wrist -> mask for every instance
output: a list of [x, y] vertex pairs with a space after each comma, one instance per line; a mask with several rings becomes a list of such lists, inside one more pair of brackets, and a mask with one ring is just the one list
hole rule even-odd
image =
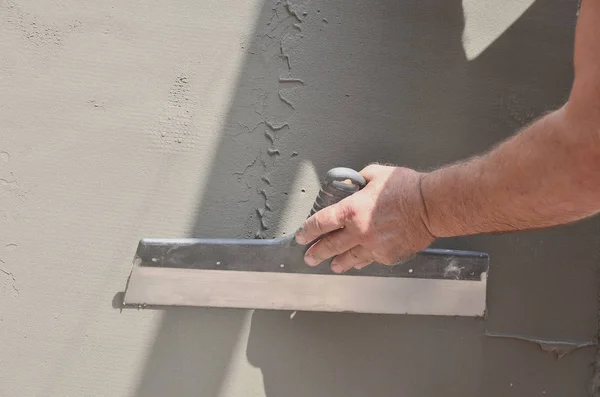
[[425, 198], [424, 187], [424, 182], [428, 174], [429, 173], [419, 173], [418, 184], [419, 196], [422, 208], [422, 221], [425, 227], [429, 233], [434, 239], [440, 237], [436, 234], [435, 234], [431, 226], [430, 215], [429, 216], [428, 204]]
[[454, 204], [448, 201], [453, 199], [450, 193], [444, 185], [448, 179], [445, 168], [422, 174], [420, 181], [420, 188], [423, 205], [426, 216], [426, 224], [431, 234], [436, 238], [453, 237], [461, 234], [455, 230], [459, 222], [455, 217], [451, 208], [446, 208]]

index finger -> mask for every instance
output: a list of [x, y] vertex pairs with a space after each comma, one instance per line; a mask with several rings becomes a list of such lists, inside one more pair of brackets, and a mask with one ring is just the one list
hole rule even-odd
[[348, 205], [342, 200], [341, 202], [334, 204], [319, 211], [306, 220], [302, 228], [296, 235], [296, 241], [298, 244], [305, 245], [325, 234], [333, 231], [342, 228], [347, 217], [348, 211]]

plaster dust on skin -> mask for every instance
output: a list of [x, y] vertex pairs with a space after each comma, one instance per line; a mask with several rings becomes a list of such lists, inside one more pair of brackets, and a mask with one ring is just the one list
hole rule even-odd
[[425, 170], [485, 150], [530, 120], [561, 104], [569, 90], [576, 0], [528, 0], [499, 3], [449, 0], [347, 2], [343, 1], [237, 1], [189, 1], [149, 3], [8, 0], [0, 3], [0, 179], [0, 336], [5, 346], [0, 357], [0, 395], [14, 396], [57, 395], [275, 397], [325, 396], [517, 396], [546, 395], [584, 397], [591, 374], [592, 349], [581, 348], [558, 360], [529, 344], [485, 336], [485, 327], [501, 334], [536, 336], [534, 340], [592, 340], [597, 330], [596, 248], [600, 227], [592, 221], [552, 230], [441, 241], [440, 246], [487, 251], [493, 259], [488, 288], [488, 320], [403, 316], [307, 313], [256, 311], [172, 308], [165, 310], [115, 310], [110, 304], [123, 289], [138, 239], [145, 237], [264, 237], [293, 232], [306, 217], [325, 171], [337, 165], [360, 169], [371, 161], [399, 163]]

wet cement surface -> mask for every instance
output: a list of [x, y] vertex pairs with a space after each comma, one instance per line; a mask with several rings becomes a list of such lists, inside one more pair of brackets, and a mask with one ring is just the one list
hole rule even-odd
[[[486, 336], [486, 332], [552, 341], [587, 342], [596, 338], [600, 223], [595, 219], [553, 229], [438, 241], [438, 247], [483, 251], [491, 254], [487, 319], [276, 312], [176, 308], [163, 311], [117, 311], [110, 306], [113, 298], [124, 286], [138, 239], [145, 237], [271, 237], [292, 233], [309, 211], [321, 177], [333, 166], [359, 168], [378, 160], [426, 170], [486, 150], [537, 117], [563, 104], [572, 81], [572, 45], [577, 1], [525, 1], [492, 6], [494, 27], [474, 23], [486, 10], [471, 11], [470, 3], [454, 0], [343, 2], [306, 1], [204, 2], [183, 1], [161, 5], [87, 4], [62, 0], [56, 3], [16, 1], [0, 2], [1, 19], [0, 96], [0, 268], [0, 335], [9, 347], [0, 359], [0, 391], [5, 395], [250, 396], [484, 396], [586, 396], [593, 371], [595, 347], [582, 347], [560, 359], [530, 341]], [[465, 37], [481, 39], [487, 46], [468, 52]]]

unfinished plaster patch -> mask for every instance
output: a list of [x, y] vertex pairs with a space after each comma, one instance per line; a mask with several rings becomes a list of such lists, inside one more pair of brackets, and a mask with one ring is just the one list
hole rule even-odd
[[465, 19], [465, 25], [462, 40], [465, 53], [468, 60], [472, 60], [476, 58], [488, 48], [496, 40], [535, 3], [535, 0], [463, 0], [463, 8]]

